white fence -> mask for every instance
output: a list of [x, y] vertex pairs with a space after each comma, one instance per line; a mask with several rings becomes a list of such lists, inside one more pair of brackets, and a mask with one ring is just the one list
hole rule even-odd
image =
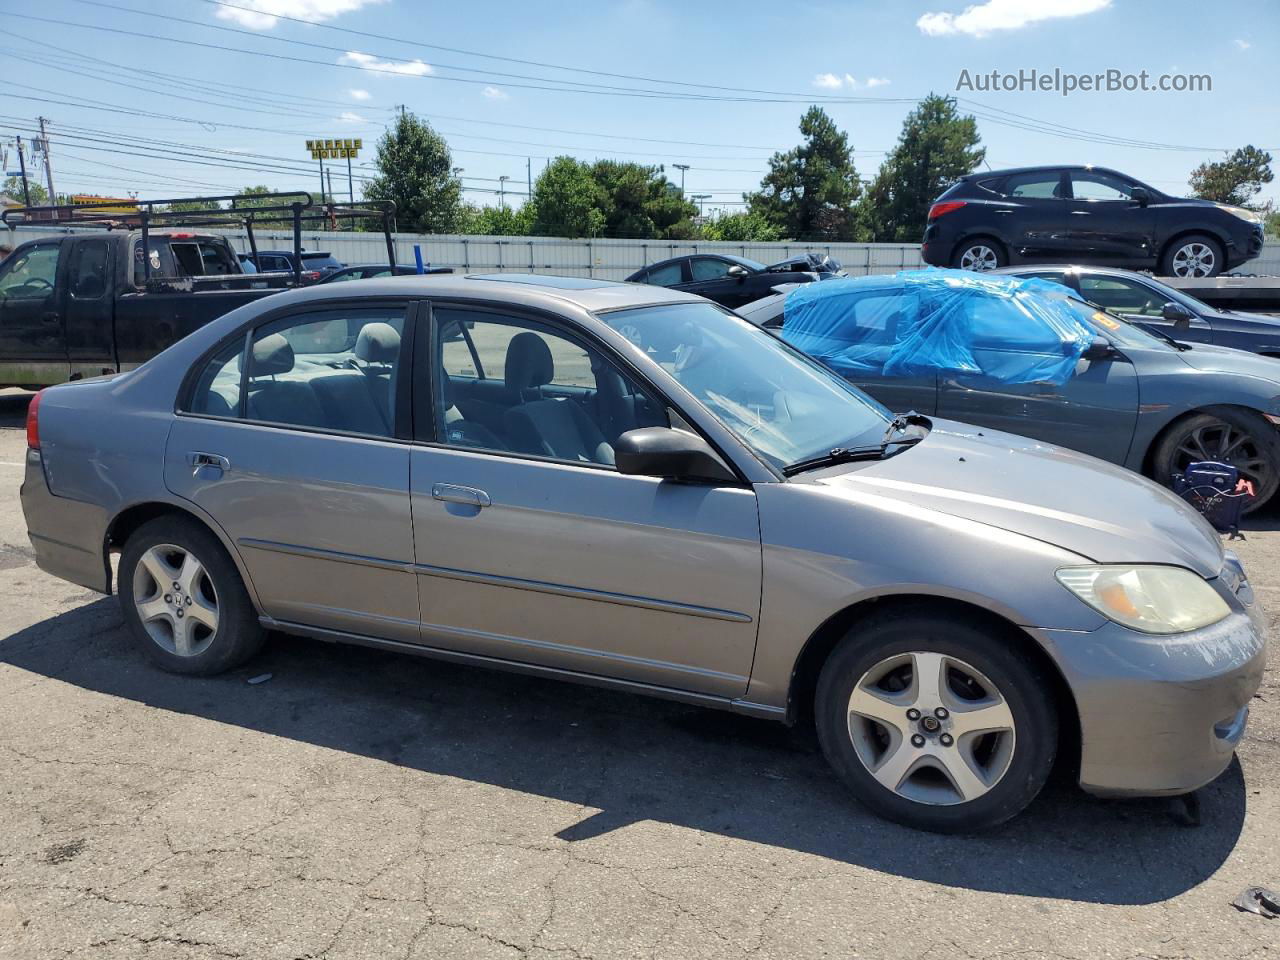
[[[727, 253], [769, 263], [810, 252], [826, 254], [841, 262], [850, 275], [885, 273], [923, 266], [917, 244], [815, 243], [744, 243], [442, 235], [398, 234], [393, 235], [398, 263], [414, 264], [414, 245], [420, 246], [424, 260], [434, 266], [449, 266], [460, 272], [533, 272], [621, 280], [642, 267], [664, 258], [693, 253]], [[348, 264], [386, 262], [385, 241], [380, 233], [306, 231], [302, 237], [305, 249], [327, 251]], [[1270, 240], [1259, 257], [1237, 268], [1237, 272], [1280, 275], [1280, 241]], [[254, 231], [259, 250], [292, 248], [292, 232]], [[72, 229], [51, 230], [32, 226], [17, 229], [9, 242], [19, 242]], [[231, 238], [237, 249], [248, 252], [247, 238], [243, 231], [219, 231]]]

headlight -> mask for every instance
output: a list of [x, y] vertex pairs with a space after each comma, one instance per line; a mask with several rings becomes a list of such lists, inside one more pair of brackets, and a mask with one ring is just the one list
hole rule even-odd
[[1117, 564], [1061, 568], [1056, 573], [1057, 579], [1081, 600], [1111, 620], [1139, 631], [1155, 634], [1173, 634], [1194, 630], [1217, 622], [1230, 614], [1230, 609], [1214, 588], [1200, 576], [1185, 568], [1159, 565], [1121, 565]]
[[1242, 207], [1223, 204], [1218, 204], [1219, 208], [1247, 222], [1256, 224], [1263, 222], [1262, 218], [1257, 212]]

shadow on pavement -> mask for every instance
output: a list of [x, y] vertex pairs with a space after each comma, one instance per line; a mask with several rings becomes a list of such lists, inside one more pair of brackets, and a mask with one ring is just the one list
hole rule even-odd
[[[1192, 829], [1176, 822], [1182, 801], [1103, 802], [1089, 798], [1070, 784], [1053, 784], [1024, 816], [987, 836], [945, 837], [915, 832], [877, 819], [857, 805], [829, 772], [811, 734], [761, 720], [629, 695], [353, 647], [276, 636], [254, 662], [226, 676], [204, 679], [171, 676], [149, 666], [121, 625], [115, 599], [102, 599], [0, 640], [0, 662], [100, 693], [424, 771], [598, 808], [600, 812], [558, 834], [572, 843], [645, 819], [658, 821], [856, 864], [881, 872], [969, 889], [1101, 903], [1146, 904], [1168, 899], [1210, 878], [1236, 845], [1245, 815], [1245, 786], [1238, 762], [1200, 794], [1203, 825]], [[270, 671], [271, 682], [249, 686], [246, 678]]]
[[25, 424], [26, 412], [32, 393], [24, 391], [18, 391], [0, 390], [0, 428], [11, 427], [22, 428]]

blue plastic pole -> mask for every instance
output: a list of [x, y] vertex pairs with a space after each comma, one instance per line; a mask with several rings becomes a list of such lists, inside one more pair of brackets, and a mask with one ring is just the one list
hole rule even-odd
[[416, 263], [416, 271], [419, 275], [425, 273], [424, 263], [420, 245], [414, 244], [414, 251]]

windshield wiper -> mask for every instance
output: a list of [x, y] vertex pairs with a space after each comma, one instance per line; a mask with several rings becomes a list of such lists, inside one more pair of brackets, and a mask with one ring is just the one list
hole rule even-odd
[[833, 448], [824, 454], [789, 464], [783, 470], [784, 476], [791, 476], [818, 467], [870, 459], [882, 459], [891, 447], [909, 447], [924, 439], [925, 434], [917, 433], [905, 436], [894, 436], [912, 426], [928, 426], [929, 419], [913, 412], [908, 414], [894, 416], [887, 426], [882, 440], [879, 444]]

